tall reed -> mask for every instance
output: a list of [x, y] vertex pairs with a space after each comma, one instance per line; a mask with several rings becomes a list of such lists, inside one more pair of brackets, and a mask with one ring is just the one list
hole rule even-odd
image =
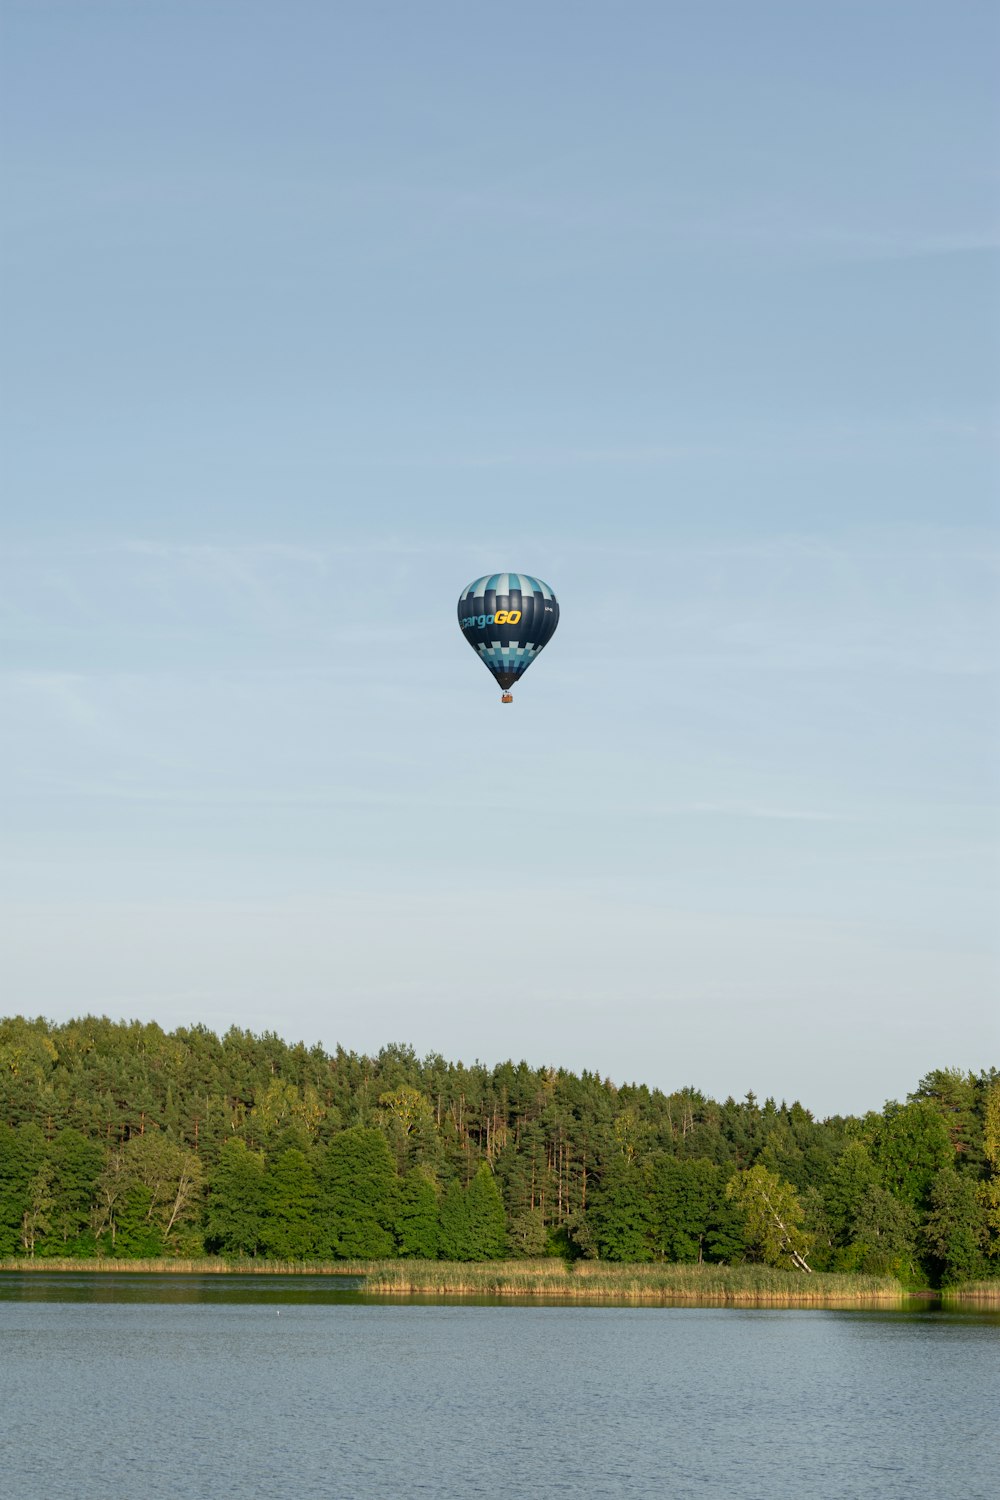
[[967, 1303], [1000, 1305], [1000, 1278], [995, 1279], [971, 1282], [943, 1289], [941, 1293], [942, 1301], [946, 1303]]
[[583, 1261], [569, 1266], [556, 1260], [463, 1264], [394, 1260], [369, 1268], [364, 1287], [367, 1292], [388, 1295], [551, 1297], [576, 1301], [703, 1302], [801, 1306], [901, 1302], [906, 1295], [900, 1283], [892, 1278], [818, 1273], [808, 1277], [800, 1273], [755, 1266], [630, 1265]]
[[364, 1275], [370, 1263], [285, 1261], [250, 1258], [244, 1259], [208, 1256], [192, 1258], [171, 1257], [151, 1258], [129, 1258], [97, 1257], [93, 1258], [23, 1257], [0, 1258], [0, 1271], [69, 1272], [89, 1273], [98, 1272], [185, 1274], [344, 1275], [355, 1276]]
[[[898, 1303], [905, 1300], [906, 1292], [896, 1279], [831, 1273], [805, 1274], [759, 1266], [625, 1264], [596, 1261], [565, 1262], [552, 1258], [499, 1262], [459, 1263], [413, 1260], [306, 1262], [212, 1257], [140, 1259], [65, 1259], [37, 1257], [0, 1259], [0, 1271], [351, 1276], [362, 1278], [364, 1293], [400, 1297], [488, 1297], [646, 1303], [690, 1302], [750, 1305], [826, 1306]], [[1000, 1283], [983, 1282], [945, 1294], [952, 1300], [1000, 1301]]]

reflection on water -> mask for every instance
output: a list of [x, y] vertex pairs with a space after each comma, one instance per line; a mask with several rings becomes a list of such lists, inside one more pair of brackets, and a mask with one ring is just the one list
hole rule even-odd
[[362, 1277], [343, 1275], [269, 1275], [229, 1273], [65, 1272], [34, 1271], [30, 1272], [0, 1272], [0, 1302], [10, 1300], [50, 1302], [165, 1303], [319, 1304], [358, 1301]]
[[329, 1277], [179, 1276], [35, 1273], [0, 1276], [0, 1466], [4, 1492], [23, 1500], [97, 1500], [106, 1496], [141, 1496], [145, 1500], [203, 1500], [207, 1497], [348, 1500], [545, 1496], [758, 1500], [911, 1500], [915, 1493], [993, 1500], [1000, 1455], [995, 1417], [1000, 1315], [930, 1308], [842, 1311], [671, 1307], [420, 1305], [380, 1303]]

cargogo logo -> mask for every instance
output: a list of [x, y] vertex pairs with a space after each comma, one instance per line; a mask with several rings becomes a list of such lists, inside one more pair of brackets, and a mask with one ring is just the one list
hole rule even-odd
[[494, 614], [488, 614], [471, 615], [464, 618], [461, 623], [463, 630], [475, 626], [481, 628], [491, 624], [502, 625], [516, 625], [520, 621], [522, 612], [518, 610], [498, 611]]

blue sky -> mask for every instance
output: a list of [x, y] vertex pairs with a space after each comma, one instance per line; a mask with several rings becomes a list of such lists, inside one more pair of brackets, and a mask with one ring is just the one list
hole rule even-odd
[[[4, 170], [3, 515], [0, 550], [2, 1009], [63, 1018], [86, 1011], [262, 1030], [370, 1051], [392, 1041], [488, 1064], [510, 1057], [709, 1093], [797, 1098], [819, 1114], [879, 1107], [936, 1066], [982, 1067], [999, 1062], [997, 423], [998, 386], [996, 10], [988, 4], [293, 4], [7, 3], [2, 25]], [[470, 578], [509, 567], [547, 578], [562, 601], [561, 628], [506, 710], [457, 629], [454, 602]]]

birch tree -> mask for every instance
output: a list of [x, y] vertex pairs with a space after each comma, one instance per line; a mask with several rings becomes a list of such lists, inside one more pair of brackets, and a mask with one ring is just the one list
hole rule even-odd
[[783, 1266], [789, 1261], [800, 1271], [812, 1273], [806, 1258], [811, 1239], [802, 1228], [803, 1210], [793, 1186], [759, 1164], [736, 1174], [727, 1184], [726, 1193], [743, 1214], [748, 1245], [753, 1248], [768, 1265]]

